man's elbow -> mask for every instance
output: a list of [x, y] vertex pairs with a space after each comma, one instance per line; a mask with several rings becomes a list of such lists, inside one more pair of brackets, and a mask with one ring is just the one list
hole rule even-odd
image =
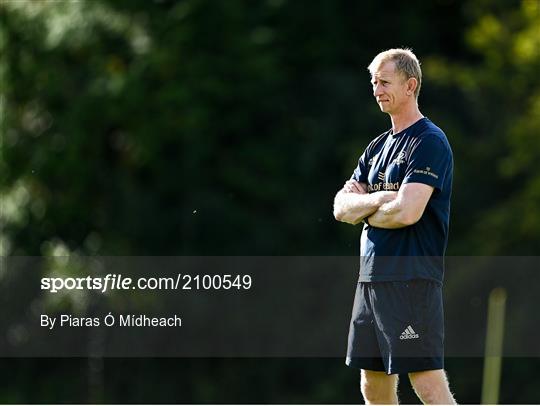
[[337, 207], [334, 207], [333, 213], [334, 217], [337, 221], [342, 221], [344, 216], [344, 211]]
[[333, 208], [333, 212], [334, 218], [338, 221], [343, 221], [343, 219], [346, 214], [346, 210], [344, 209], [344, 205], [341, 199], [342, 191], [339, 191], [334, 200]]
[[423, 213], [409, 212], [404, 211], [401, 214], [399, 221], [404, 226], [411, 226], [415, 224], [419, 221], [422, 216]]

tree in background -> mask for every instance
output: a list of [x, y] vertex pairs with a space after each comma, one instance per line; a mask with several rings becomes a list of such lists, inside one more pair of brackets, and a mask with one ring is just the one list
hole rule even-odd
[[[5, 204], [4, 252], [39, 255], [48, 253], [115, 254], [323, 254], [341, 252], [356, 238], [356, 230], [337, 227], [331, 215], [332, 196], [354, 166], [359, 152], [387, 123], [372, 101], [365, 66], [380, 48], [396, 44], [393, 32], [378, 32], [379, 44], [369, 42], [369, 33], [377, 28], [377, 21], [368, 19], [358, 25], [358, 18], [378, 12], [376, 6], [323, 1], [306, 6], [301, 3], [274, 0], [260, 3], [189, 1], [3, 2], [4, 141], [2, 145]], [[427, 39], [421, 27], [429, 24], [421, 16], [436, 15], [437, 7], [419, 4], [415, 13], [404, 4], [388, 20], [408, 35], [407, 41], [429, 50], [431, 41], [453, 38], [450, 29]], [[409, 17], [406, 23], [397, 18], [402, 11]]]

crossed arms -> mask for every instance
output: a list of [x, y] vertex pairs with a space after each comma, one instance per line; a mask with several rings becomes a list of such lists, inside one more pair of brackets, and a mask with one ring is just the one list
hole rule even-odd
[[367, 218], [370, 225], [374, 227], [392, 229], [405, 227], [416, 223], [421, 217], [434, 189], [432, 186], [420, 183], [406, 183], [397, 191], [381, 191], [368, 194], [366, 184], [357, 182], [353, 180], [348, 180], [343, 187], [336, 195], [334, 202], [334, 217], [339, 221], [355, 225]]

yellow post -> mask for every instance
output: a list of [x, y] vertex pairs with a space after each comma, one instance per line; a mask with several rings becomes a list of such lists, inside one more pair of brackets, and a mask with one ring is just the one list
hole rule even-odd
[[482, 404], [498, 404], [500, 383], [503, 344], [506, 298], [506, 289], [498, 287], [492, 290], [489, 296], [487, 328], [486, 335], [484, 364], [482, 394]]

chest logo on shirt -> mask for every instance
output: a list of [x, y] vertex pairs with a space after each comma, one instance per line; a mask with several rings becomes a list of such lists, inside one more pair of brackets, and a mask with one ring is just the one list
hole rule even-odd
[[404, 151], [400, 151], [398, 155], [392, 162], [393, 163], [394, 163], [397, 165], [403, 164], [405, 161], [405, 153]]
[[400, 182], [379, 182], [372, 184], [368, 184], [368, 191], [369, 193], [373, 192], [384, 191], [398, 191], [400, 188]]
[[381, 171], [379, 171], [378, 174], [378, 179], [382, 181], [385, 181], [385, 172]]

